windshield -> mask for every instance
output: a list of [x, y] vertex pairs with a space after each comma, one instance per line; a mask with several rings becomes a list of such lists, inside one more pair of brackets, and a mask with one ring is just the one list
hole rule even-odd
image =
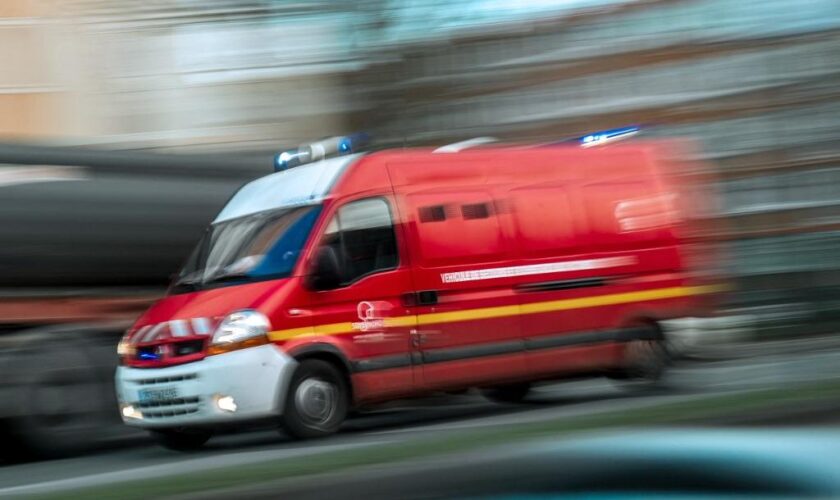
[[224, 284], [234, 284], [286, 277], [290, 275], [306, 240], [321, 209], [321, 205], [309, 205], [268, 210], [218, 222], [211, 225], [199, 243], [171, 288], [171, 293], [181, 293]]

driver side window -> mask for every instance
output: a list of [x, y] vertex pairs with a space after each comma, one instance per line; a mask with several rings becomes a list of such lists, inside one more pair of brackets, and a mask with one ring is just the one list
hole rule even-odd
[[321, 245], [331, 247], [337, 256], [341, 274], [341, 284], [346, 285], [355, 281], [364, 276], [377, 272], [396, 268], [398, 264], [397, 244], [390, 210], [387, 202], [381, 198], [370, 198], [349, 203], [340, 208], [327, 226]]

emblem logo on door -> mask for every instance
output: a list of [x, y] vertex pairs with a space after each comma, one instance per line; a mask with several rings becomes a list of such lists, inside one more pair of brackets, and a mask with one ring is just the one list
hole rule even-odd
[[376, 319], [375, 307], [373, 303], [367, 301], [363, 301], [358, 304], [357, 309], [357, 313], [360, 320], [364, 322], [365, 321]]
[[[363, 301], [357, 304], [357, 314], [360, 321], [352, 323], [353, 330], [367, 331], [383, 329], [385, 324], [381, 314], [383, 309], [390, 308], [390, 304], [386, 303], [378, 302]], [[382, 307], [383, 305], [388, 307]]]

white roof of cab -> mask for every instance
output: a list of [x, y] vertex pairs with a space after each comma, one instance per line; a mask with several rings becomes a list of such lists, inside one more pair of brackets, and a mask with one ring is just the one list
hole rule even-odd
[[345, 156], [332, 158], [278, 172], [255, 180], [242, 187], [232, 198], [212, 223], [216, 223], [263, 211], [290, 206], [295, 206], [319, 202], [327, 195], [345, 168], [359, 158], [361, 153]]

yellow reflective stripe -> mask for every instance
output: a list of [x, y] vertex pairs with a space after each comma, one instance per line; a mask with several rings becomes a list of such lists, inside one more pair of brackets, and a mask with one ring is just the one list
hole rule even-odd
[[595, 296], [525, 304], [521, 306], [522, 314], [531, 314], [554, 311], [586, 308], [652, 300], [657, 300], [682, 297], [713, 292], [707, 287], [700, 286], [696, 287], [675, 287], [614, 294], [599, 296]]
[[393, 317], [383, 319], [385, 327], [398, 327], [413, 326], [417, 323], [414, 315], [407, 316]]
[[289, 329], [269, 332], [268, 336], [271, 341], [278, 341], [287, 340], [295, 337], [307, 335], [314, 335], [315, 331], [313, 327], [305, 327], [301, 328]]
[[[727, 287], [720, 285], [705, 285], [707, 286], [674, 287], [568, 299], [564, 299], [515, 305], [499, 306], [456, 311], [394, 317], [383, 319], [385, 327], [394, 327], [435, 324], [513, 316], [565, 310], [569, 310], [682, 297], [726, 291]], [[331, 335], [357, 333], [353, 328], [353, 323], [345, 322], [274, 331], [268, 334], [270, 340], [279, 341], [307, 335]]]
[[317, 325], [313, 327], [306, 327], [274, 331], [268, 333], [269, 340], [276, 341], [287, 340], [292, 338], [304, 336], [323, 335], [333, 335], [347, 333], [352, 333], [353, 328], [352, 323], [346, 322], [329, 324]]
[[344, 323], [339, 323], [320, 325], [315, 325], [313, 333], [317, 335], [328, 335], [344, 333], [353, 329], [352, 323], [348, 322]]
[[434, 324], [481, 319], [486, 319], [511, 316], [520, 314], [520, 305], [508, 305], [458, 311], [422, 314], [417, 316], [418, 324], [423, 325]]

